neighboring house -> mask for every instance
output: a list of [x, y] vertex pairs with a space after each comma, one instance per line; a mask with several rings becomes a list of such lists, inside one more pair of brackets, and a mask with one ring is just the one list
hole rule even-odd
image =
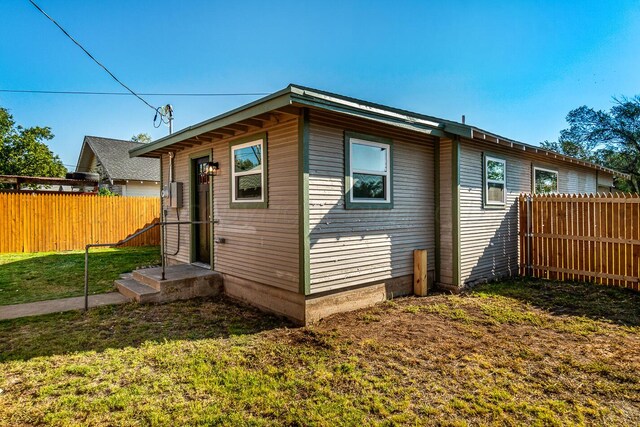
[[136, 142], [91, 136], [85, 136], [83, 142], [76, 168], [76, 172], [94, 172], [100, 175], [101, 188], [105, 187], [117, 194], [124, 196], [160, 197], [160, 163], [157, 159], [141, 158], [133, 158], [129, 157], [129, 151], [144, 145]]
[[[429, 282], [454, 292], [475, 283], [518, 273], [518, 195], [536, 190], [569, 193], [588, 193], [611, 188], [615, 171], [517, 142], [471, 126], [291, 84], [282, 91], [132, 150], [131, 155], [161, 159], [163, 183], [181, 182], [183, 191], [164, 200], [168, 221], [213, 219], [212, 229], [200, 225], [168, 226], [166, 252], [172, 263], [196, 263], [223, 273], [225, 293], [305, 323], [335, 312], [359, 308], [387, 298], [412, 293], [413, 249], [428, 249]], [[219, 169], [210, 186], [202, 174], [208, 161], [217, 162]]]

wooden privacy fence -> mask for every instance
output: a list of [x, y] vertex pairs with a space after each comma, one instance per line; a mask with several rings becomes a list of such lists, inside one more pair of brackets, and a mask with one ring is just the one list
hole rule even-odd
[[569, 280], [593, 282], [639, 290], [640, 262], [640, 195], [620, 194], [591, 195], [521, 195], [519, 199], [520, 225], [520, 274], [555, 280]]
[[[88, 243], [111, 243], [120, 241], [145, 226], [158, 221], [160, 210], [160, 199], [144, 197], [102, 197], [94, 195], [67, 193], [44, 194], [40, 193], [0, 193], [0, 253], [13, 252], [27, 252], [58, 251], [84, 249]], [[132, 240], [125, 246], [159, 245], [161, 240], [158, 226]]]

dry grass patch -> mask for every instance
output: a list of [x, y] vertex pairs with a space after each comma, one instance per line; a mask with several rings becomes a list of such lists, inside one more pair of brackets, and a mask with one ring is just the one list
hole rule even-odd
[[[0, 306], [84, 295], [84, 251], [24, 253], [0, 253]], [[91, 249], [89, 260], [89, 290], [91, 294], [103, 293], [114, 290], [113, 282], [123, 273], [160, 263], [160, 252], [157, 246], [144, 247], [98, 248]]]
[[482, 287], [468, 296], [436, 295], [425, 298], [403, 298], [365, 310], [337, 315], [309, 328], [293, 328], [287, 322], [226, 299], [194, 301], [155, 306], [131, 305], [93, 310], [86, 316], [76, 313], [0, 323], [0, 419], [11, 425], [376, 425], [453, 425], [502, 424], [563, 425], [567, 424], [640, 425], [640, 350], [639, 295], [616, 289], [609, 300], [596, 299], [598, 308], [583, 303], [595, 289], [586, 285], [516, 282]]

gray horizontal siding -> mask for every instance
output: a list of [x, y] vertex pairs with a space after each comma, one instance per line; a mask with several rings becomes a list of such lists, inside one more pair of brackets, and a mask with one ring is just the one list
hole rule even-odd
[[[382, 125], [312, 111], [310, 115], [309, 180], [310, 260], [311, 294], [413, 274], [413, 249], [424, 248], [428, 249], [430, 270], [434, 268], [434, 253], [435, 245], [434, 222], [435, 214], [433, 141], [406, 133], [397, 133]], [[393, 194], [394, 208], [389, 210], [346, 210], [344, 206], [344, 143], [343, 136], [345, 129], [393, 139]]]
[[[460, 167], [460, 214], [461, 274], [462, 283], [467, 284], [517, 274], [519, 249], [517, 199], [519, 194], [532, 192], [532, 167], [537, 166], [558, 171], [558, 187], [560, 193], [587, 193], [596, 191], [596, 174], [594, 170], [521, 153], [517, 155], [511, 150], [507, 150], [497, 146], [482, 145], [464, 140], [461, 146]], [[483, 152], [489, 155], [494, 155], [505, 159], [507, 163], [507, 204], [505, 209], [484, 209], [482, 204], [483, 168]]]
[[[175, 159], [175, 180], [184, 183], [184, 207], [179, 210], [181, 220], [189, 220], [189, 155], [212, 148], [214, 160], [220, 163], [221, 174], [214, 178], [214, 217], [220, 222], [214, 226], [215, 238], [222, 237], [227, 241], [223, 244], [214, 244], [214, 268], [221, 273], [295, 292], [299, 292], [298, 257], [299, 236], [298, 229], [298, 132], [297, 119], [267, 129], [268, 183], [268, 209], [231, 209], [229, 205], [230, 178], [228, 174], [231, 163], [229, 145], [235, 139], [231, 138], [222, 141], [201, 145], [177, 152]], [[179, 253], [171, 258], [183, 262], [190, 262], [190, 227], [186, 225], [180, 227], [180, 237], [178, 241], [178, 227], [172, 226], [167, 229], [167, 251], [172, 254], [179, 247]], [[163, 176], [166, 184], [169, 174], [167, 156], [163, 156]], [[168, 219], [177, 220], [176, 209], [170, 209]]]

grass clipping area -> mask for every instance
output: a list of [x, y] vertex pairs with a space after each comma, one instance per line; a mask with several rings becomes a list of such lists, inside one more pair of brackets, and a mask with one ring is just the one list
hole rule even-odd
[[294, 328], [285, 321], [224, 298], [145, 306], [131, 305], [93, 309], [89, 314], [71, 313], [0, 322], [0, 424], [9, 425], [320, 425], [475, 425], [479, 424], [536, 425], [640, 425], [640, 294], [592, 285], [521, 281], [483, 286], [467, 296], [435, 295], [424, 298], [401, 298], [369, 309], [337, 315], [308, 328]]
[[[0, 305], [8, 305], [84, 295], [84, 251], [68, 251], [66, 252], [16, 253], [0, 254]], [[123, 273], [129, 272], [135, 269], [160, 263], [160, 252], [157, 246], [144, 247], [92, 248], [89, 257], [89, 290], [91, 294], [101, 293], [114, 290], [113, 282]]]

